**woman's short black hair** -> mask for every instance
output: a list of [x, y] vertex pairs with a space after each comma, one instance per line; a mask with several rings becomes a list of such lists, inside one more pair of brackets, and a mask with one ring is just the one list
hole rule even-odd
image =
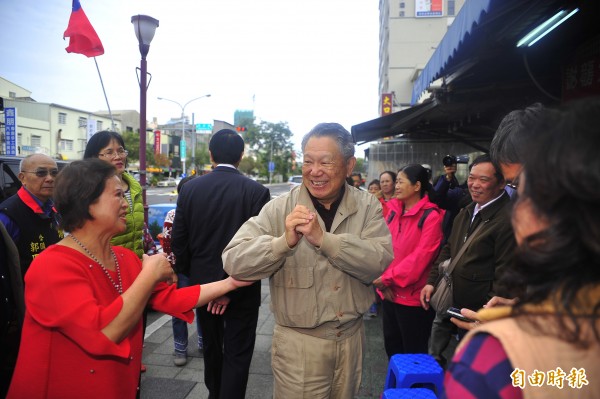
[[68, 232], [81, 228], [87, 220], [92, 220], [93, 218], [89, 212], [90, 205], [97, 201], [105, 188], [106, 180], [117, 174], [116, 168], [111, 164], [96, 158], [91, 158], [78, 161], [73, 161], [60, 172], [56, 179], [53, 198], [55, 206], [61, 218], [61, 228]]
[[100, 131], [92, 135], [86, 146], [83, 158], [85, 159], [92, 158], [97, 158], [101, 150], [109, 144], [112, 140], [116, 140], [124, 149], [126, 149], [124, 141], [122, 137], [119, 133], [112, 131]]

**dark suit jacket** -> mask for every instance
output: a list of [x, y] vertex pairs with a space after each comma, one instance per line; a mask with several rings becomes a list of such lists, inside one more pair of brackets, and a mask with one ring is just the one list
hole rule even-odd
[[511, 205], [509, 196], [505, 191], [498, 200], [481, 210], [481, 221], [476, 220], [471, 227], [471, 221], [475, 206], [474, 202], [461, 210], [454, 222], [452, 231], [448, 241], [441, 251], [431, 270], [427, 283], [434, 286], [439, 277], [438, 265], [446, 259], [455, 257], [469, 235], [471, 234], [479, 223], [485, 223], [474, 238], [465, 252], [456, 265], [452, 274], [454, 299], [453, 306], [460, 308], [479, 309], [494, 295], [506, 295], [497, 284], [503, 273], [512, 263], [516, 245], [510, 219]]
[[[269, 190], [262, 185], [244, 176], [238, 170], [225, 166], [218, 166], [210, 173], [187, 182], [179, 194], [172, 232], [172, 248], [177, 260], [176, 271], [188, 275], [192, 284], [203, 284], [221, 280], [229, 276], [224, 272], [221, 256], [224, 249], [242, 224], [251, 217], [257, 215], [270, 198]], [[231, 299], [230, 308], [252, 306], [260, 306], [260, 281], [248, 287], [242, 288], [228, 294]]]

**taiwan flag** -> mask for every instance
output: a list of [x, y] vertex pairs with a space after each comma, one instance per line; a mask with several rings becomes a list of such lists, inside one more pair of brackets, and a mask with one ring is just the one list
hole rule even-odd
[[85, 55], [88, 57], [93, 57], [104, 54], [104, 48], [96, 32], [89, 21], [80, 4], [79, 0], [73, 0], [72, 5], [72, 11], [67, 28], [64, 33], [63, 38], [68, 37], [70, 38], [69, 45], [66, 49], [67, 52], [72, 53], [77, 53]]

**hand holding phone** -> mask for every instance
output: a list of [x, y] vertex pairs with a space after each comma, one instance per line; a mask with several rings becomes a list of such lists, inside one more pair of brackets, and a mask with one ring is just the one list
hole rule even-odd
[[476, 321], [466, 317], [461, 314], [460, 309], [452, 307], [447, 310], [447, 314], [450, 316], [462, 321], [470, 323], [472, 323]]

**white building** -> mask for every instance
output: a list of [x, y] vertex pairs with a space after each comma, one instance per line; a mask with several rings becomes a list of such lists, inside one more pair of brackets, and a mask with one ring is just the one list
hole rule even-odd
[[[389, 113], [398, 111], [410, 106], [413, 84], [420, 72], [426, 64], [462, 6], [466, 0], [379, 0], [380, 19], [379, 82], [379, 94], [393, 94], [393, 107]], [[380, 102], [380, 115], [382, 115], [382, 102]]]
[[[37, 102], [31, 98], [31, 92], [5, 79], [0, 76], [0, 96], [3, 100], [4, 109], [15, 108], [16, 112], [16, 132], [17, 150], [15, 155], [24, 156], [35, 153], [43, 153], [55, 158], [68, 160], [81, 159], [87, 143], [88, 132], [93, 133], [100, 130], [111, 128], [111, 121], [109, 117], [87, 111], [52, 103], [43, 103]], [[0, 153], [6, 154], [5, 120], [4, 111], [0, 111]], [[115, 130], [121, 132], [121, 121], [115, 119]]]

